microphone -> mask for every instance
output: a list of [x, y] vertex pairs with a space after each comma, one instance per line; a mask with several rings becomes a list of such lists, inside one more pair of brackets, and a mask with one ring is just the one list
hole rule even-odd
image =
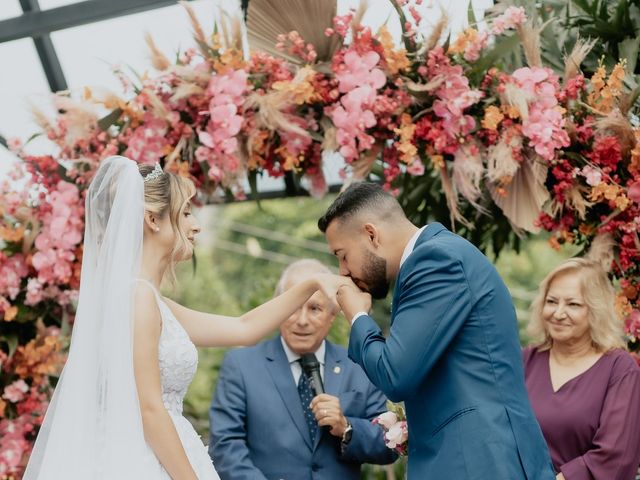
[[315, 396], [325, 392], [320, 372], [320, 365], [314, 353], [306, 353], [301, 356], [300, 360], [303, 371], [310, 380], [311, 386], [315, 393]]

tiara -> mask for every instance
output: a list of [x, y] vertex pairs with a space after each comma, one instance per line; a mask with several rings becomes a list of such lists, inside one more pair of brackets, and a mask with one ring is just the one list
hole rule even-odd
[[143, 180], [144, 183], [151, 181], [157, 178], [163, 174], [164, 173], [162, 168], [159, 163], [156, 163], [155, 166], [154, 170], [145, 176]]

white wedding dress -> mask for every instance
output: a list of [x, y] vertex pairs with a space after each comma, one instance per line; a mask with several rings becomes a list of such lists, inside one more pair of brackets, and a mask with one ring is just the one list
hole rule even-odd
[[[124, 157], [114, 156], [102, 161], [86, 193], [85, 206], [85, 228], [80, 289], [68, 358], [56, 386], [22, 480], [169, 480], [170, 476], [163, 467], [145, 439], [134, 371], [133, 332], [134, 291], [138, 288], [149, 288], [134, 280], [139, 278], [143, 247], [144, 199], [144, 181], [135, 162]], [[198, 358], [195, 346], [158, 292], [154, 289], [162, 319], [158, 359], [160, 370], [163, 402], [174, 424], [187, 456], [199, 480], [220, 480], [202, 441], [182, 413], [183, 399], [196, 370]]]
[[[157, 299], [162, 321], [162, 328], [159, 343], [159, 361], [163, 402], [174, 424], [188, 458], [199, 480], [215, 480], [219, 479], [205, 446], [191, 424], [183, 415], [183, 399], [196, 371], [198, 362], [198, 354], [195, 346], [191, 341], [187, 333], [152, 284], [145, 280], [139, 278], [138, 281], [152, 289]], [[152, 480], [171, 479], [149, 447], [149, 454], [148, 461], [157, 463], [158, 474]]]

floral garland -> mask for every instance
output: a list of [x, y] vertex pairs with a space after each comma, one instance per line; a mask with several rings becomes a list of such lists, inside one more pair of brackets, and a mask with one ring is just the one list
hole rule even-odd
[[[607, 72], [604, 66], [589, 80], [576, 69], [587, 51], [582, 44], [570, 55], [563, 78], [543, 65], [535, 48], [535, 32], [521, 8], [510, 7], [484, 30], [467, 29], [446, 48], [438, 43], [442, 24], [429, 39], [421, 36], [419, 11], [406, 0], [394, 3], [403, 25], [404, 48], [397, 47], [385, 27], [376, 32], [360, 24], [353, 12], [335, 18], [325, 37], [337, 45], [329, 58], [319, 59], [316, 46], [308, 44], [299, 32], [284, 33], [277, 42], [287, 59], [258, 51], [245, 61], [239, 40], [207, 37], [194, 19], [197, 49], [188, 49], [172, 64], [148, 39], [157, 76], [144, 76], [137, 84], [116, 70], [127, 98], [86, 88], [80, 98], [61, 92], [52, 99], [58, 115], [53, 118], [34, 112], [43, 132], [56, 148], [52, 155], [34, 156], [17, 139], [10, 148], [25, 161], [9, 182], [0, 185], [0, 479], [20, 477], [63, 358], [78, 289], [82, 251], [84, 192], [102, 158], [123, 153], [144, 163], [160, 162], [165, 169], [192, 178], [203, 195], [213, 197], [220, 193], [244, 199], [244, 178], [259, 175], [278, 177], [290, 171], [308, 177], [312, 194], [321, 196], [328, 190], [322, 171], [322, 153], [339, 150], [353, 178], [365, 178], [374, 170], [386, 188], [397, 194], [407, 178], [416, 185], [437, 183], [452, 223], [472, 230], [489, 211], [502, 214], [517, 233], [551, 231], [553, 247], [567, 242], [586, 246], [603, 258], [619, 288], [618, 305], [631, 346], [638, 347], [640, 335], [640, 129], [623, 84], [624, 63]], [[499, 42], [519, 35], [529, 65], [511, 72], [487, 64]]]

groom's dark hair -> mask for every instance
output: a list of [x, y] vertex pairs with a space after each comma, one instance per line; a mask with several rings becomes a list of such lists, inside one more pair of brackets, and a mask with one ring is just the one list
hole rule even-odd
[[391, 221], [406, 217], [400, 205], [394, 197], [383, 189], [380, 185], [368, 182], [357, 182], [352, 184], [345, 190], [338, 195], [334, 201], [328, 208], [324, 215], [318, 221], [318, 227], [324, 234], [332, 221], [337, 220], [344, 221], [361, 213], [366, 212], [373, 215], [380, 220]]

